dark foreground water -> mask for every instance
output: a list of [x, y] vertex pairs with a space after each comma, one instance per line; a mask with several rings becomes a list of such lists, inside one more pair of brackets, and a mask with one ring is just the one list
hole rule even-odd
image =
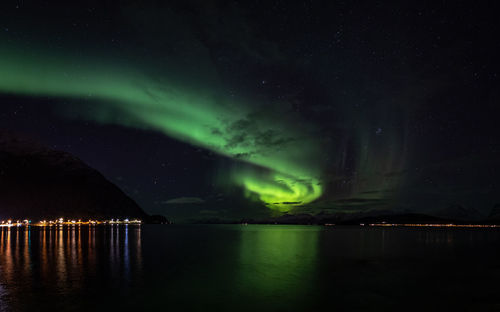
[[233, 225], [211, 226], [198, 225], [149, 226], [81, 227], [15, 229], [0, 228], [0, 311], [93, 311], [97, 310], [180, 311], [376, 311], [388, 310], [401, 311], [417, 310], [500, 311], [500, 231], [496, 229], [427, 229], [342, 227]]

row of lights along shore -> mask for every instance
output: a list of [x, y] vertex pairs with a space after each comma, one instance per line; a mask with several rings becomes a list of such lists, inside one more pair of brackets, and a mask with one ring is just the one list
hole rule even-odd
[[75, 220], [64, 220], [64, 218], [60, 218], [55, 220], [45, 220], [34, 223], [30, 220], [27, 219], [23, 220], [18, 220], [14, 221], [10, 219], [6, 221], [0, 221], [0, 227], [11, 227], [34, 226], [49, 226], [72, 225], [118, 225], [122, 224], [127, 225], [129, 224], [136, 225], [142, 224], [142, 221], [137, 219], [121, 219], [99, 220], [94, 220], [90, 219], [86, 221], [82, 221], [81, 219]]

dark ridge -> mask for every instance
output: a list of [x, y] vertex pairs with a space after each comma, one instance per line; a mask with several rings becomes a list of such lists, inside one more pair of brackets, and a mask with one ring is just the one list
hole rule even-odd
[[386, 215], [370, 216], [352, 219], [344, 220], [340, 222], [340, 224], [349, 225], [354, 225], [376, 223], [406, 224], [443, 224], [456, 223], [456, 221], [452, 219], [438, 217], [424, 214], [412, 213], [407, 213], [405, 214], [396, 214]]
[[149, 222], [149, 216], [129, 197], [97, 171], [89, 167], [81, 160], [66, 152], [52, 150], [15, 135], [0, 131], [0, 218], [29, 218], [34, 220], [42, 218], [139, 218]]
[[394, 224], [457, 224], [500, 225], [500, 219], [492, 218], [477, 220], [465, 220], [439, 217], [425, 214], [411, 213], [398, 214], [394, 213], [389, 213], [385, 212], [386, 213], [365, 215], [334, 214], [322, 213], [316, 215], [304, 214], [291, 215], [287, 214], [278, 217], [263, 219], [257, 219], [245, 218], [238, 220], [224, 220], [216, 218], [206, 219], [192, 220], [192, 223], [205, 224], [261, 224], [286, 224], [309, 225], [322, 225], [329, 224], [342, 225], [379, 224], [383, 223]]

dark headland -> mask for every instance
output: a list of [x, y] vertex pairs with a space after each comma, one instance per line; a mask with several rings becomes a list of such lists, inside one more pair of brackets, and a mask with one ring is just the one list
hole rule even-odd
[[83, 161], [68, 153], [51, 149], [11, 133], [0, 131], [0, 219], [11, 218], [27, 219], [70, 218], [89, 218], [96, 219], [119, 218], [137, 218], [149, 223], [168, 223], [164, 216], [150, 216], [141, 209], [138, 204], [96, 170], [86, 165]]

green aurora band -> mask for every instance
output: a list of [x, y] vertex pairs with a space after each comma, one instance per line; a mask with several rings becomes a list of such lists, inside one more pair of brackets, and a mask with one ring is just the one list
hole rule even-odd
[[255, 106], [242, 99], [224, 96], [209, 87], [186, 87], [170, 77], [150, 77], [143, 71], [128, 64], [124, 65], [115, 60], [97, 58], [93, 60], [89, 58], [79, 59], [62, 54], [46, 53], [42, 50], [29, 52], [3, 47], [0, 51], [0, 92], [32, 96], [49, 96], [92, 100], [91, 110], [82, 110], [83, 117], [98, 122], [155, 130], [174, 138], [238, 160], [251, 165], [236, 166], [230, 176], [231, 181], [242, 186], [249, 197], [256, 197], [273, 210], [284, 212], [291, 211], [294, 207], [309, 203], [319, 198], [322, 193], [320, 173], [322, 167], [316, 160], [319, 153], [319, 144], [295, 123], [280, 117], [274, 117], [255, 111]]

